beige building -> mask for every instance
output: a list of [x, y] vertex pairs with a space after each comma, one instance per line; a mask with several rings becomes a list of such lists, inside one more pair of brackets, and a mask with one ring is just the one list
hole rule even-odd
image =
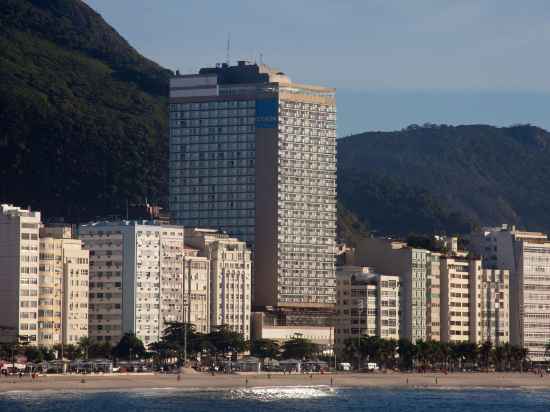
[[277, 319], [264, 312], [254, 312], [252, 315], [252, 340], [267, 339], [275, 340], [280, 344], [297, 337], [307, 339], [321, 346], [323, 351], [327, 352], [331, 352], [333, 347], [335, 334], [333, 326], [287, 326], [277, 324]]
[[185, 235], [186, 243], [199, 250], [199, 255], [208, 259], [210, 263], [210, 324], [211, 328], [216, 326], [227, 325], [234, 331], [241, 333], [246, 339], [250, 339], [251, 307], [251, 253], [244, 242], [212, 229], [185, 228]]
[[538, 362], [546, 360], [545, 347], [546, 343], [550, 341], [550, 241], [545, 234], [538, 232], [530, 232], [517, 230], [514, 226], [504, 225], [500, 227], [487, 227], [471, 234], [471, 246], [473, 251], [484, 257], [484, 262], [488, 268], [510, 270], [510, 343], [517, 345], [521, 345], [529, 350], [529, 358], [533, 361]]
[[73, 238], [71, 228], [66, 226], [55, 226], [40, 228], [39, 285], [39, 344], [50, 347], [59, 343], [76, 345], [80, 339], [88, 336], [88, 300], [89, 278], [89, 252], [83, 248], [80, 240]]
[[170, 80], [170, 208], [178, 224], [188, 227], [220, 228], [229, 234], [250, 243], [254, 252], [254, 306], [260, 308], [282, 308], [288, 312], [295, 310], [298, 314], [289, 316], [306, 324], [327, 322], [334, 308], [335, 288], [336, 172], [336, 114], [334, 89], [293, 83], [285, 74], [268, 66], [239, 61], [235, 67], [224, 64], [200, 70], [198, 74], [178, 75]]
[[22, 209], [9, 204], [1, 204], [0, 210], [0, 327], [8, 331], [10, 336], [20, 336], [22, 340], [34, 344], [38, 344], [38, 314], [39, 292], [39, 228], [41, 221], [40, 212]]
[[370, 268], [364, 267], [345, 266], [337, 269], [336, 314], [335, 336], [336, 350], [340, 351], [344, 348], [345, 342], [348, 338], [357, 338], [361, 336], [378, 336], [385, 339], [399, 339], [399, 302], [400, 280], [398, 276], [378, 274], [371, 272]]
[[183, 228], [176, 226], [164, 226], [144, 221], [140, 222], [123, 221], [119, 222], [97, 222], [79, 226], [79, 236], [90, 251], [90, 283], [89, 334], [92, 339], [100, 342], [105, 341], [115, 345], [125, 332], [133, 333], [147, 345], [159, 340], [165, 327], [165, 322], [172, 320], [183, 320]]
[[475, 277], [470, 279], [470, 298], [471, 302], [470, 309], [470, 342], [481, 344], [488, 341], [496, 345], [500, 345], [509, 342], [510, 325], [509, 324], [510, 311], [509, 302], [510, 291], [509, 286], [509, 270], [486, 269], [479, 271], [475, 271]]
[[431, 252], [429, 256], [429, 262], [427, 265], [426, 294], [426, 340], [437, 341], [441, 341], [441, 279], [440, 274], [441, 266], [440, 259], [441, 255], [438, 253]]
[[409, 247], [404, 242], [383, 238], [368, 238], [363, 240], [356, 246], [355, 255], [355, 264], [359, 266], [367, 266], [379, 273], [389, 273], [398, 275], [400, 279], [400, 318], [399, 322], [400, 328], [399, 335], [412, 341], [427, 340], [427, 281], [431, 268], [431, 253], [427, 250]]
[[470, 310], [474, 311], [473, 304], [470, 294], [470, 279], [474, 279], [481, 278], [481, 259], [473, 259], [463, 256], [443, 256], [440, 258], [441, 266], [440, 274], [441, 278], [441, 340], [445, 342], [466, 342], [470, 340]]
[[185, 245], [184, 270], [184, 316], [185, 322], [194, 325], [197, 332], [204, 333], [210, 332], [210, 262], [207, 257], [202, 256], [198, 256], [199, 250]]

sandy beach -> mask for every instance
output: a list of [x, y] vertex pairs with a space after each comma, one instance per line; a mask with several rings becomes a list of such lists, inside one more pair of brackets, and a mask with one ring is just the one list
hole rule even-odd
[[541, 376], [530, 373], [457, 373], [448, 375], [432, 373], [423, 374], [395, 373], [351, 374], [351, 373], [315, 375], [303, 374], [288, 375], [256, 373], [211, 376], [209, 373], [182, 374], [180, 380], [174, 374], [88, 375], [41, 376], [34, 380], [29, 377], [0, 377], [0, 392], [12, 391], [43, 390], [63, 391], [68, 390], [119, 390], [168, 388], [192, 390], [268, 387], [301, 386], [313, 386], [356, 387], [398, 387], [421, 388], [529, 388], [550, 389], [550, 375]]

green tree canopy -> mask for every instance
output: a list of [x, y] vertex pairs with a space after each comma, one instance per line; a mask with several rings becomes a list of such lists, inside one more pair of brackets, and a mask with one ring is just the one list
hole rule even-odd
[[261, 358], [276, 358], [279, 356], [281, 349], [281, 345], [277, 341], [270, 339], [259, 339], [251, 342], [250, 347], [251, 355]]
[[283, 358], [288, 359], [293, 358], [302, 360], [303, 359], [310, 359], [319, 354], [320, 350], [320, 346], [314, 343], [310, 340], [305, 338], [295, 337], [284, 342], [281, 348], [283, 352], [282, 353]]
[[145, 348], [142, 341], [133, 334], [131, 333], [126, 333], [121, 339], [117, 345], [112, 349], [112, 353], [114, 357], [121, 358], [134, 359], [142, 357], [145, 355]]

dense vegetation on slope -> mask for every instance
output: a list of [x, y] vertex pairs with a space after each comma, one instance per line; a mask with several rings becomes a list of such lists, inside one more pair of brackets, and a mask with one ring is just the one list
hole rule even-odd
[[425, 127], [412, 126], [399, 132], [369, 132], [340, 139], [338, 145], [338, 189], [341, 202], [365, 221], [369, 228], [384, 233], [427, 233], [438, 231], [453, 233], [466, 232], [471, 226], [507, 223], [513, 223], [532, 229], [550, 230], [548, 215], [550, 208], [550, 133], [533, 126], [519, 126], [500, 128], [482, 125], [460, 126], [455, 127], [430, 125]]
[[0, 5], [0, 201], [9, 201], [43, 210], [47, 216], [65, 216], [73, 221], [120, 211], [127, 200], [132, 201], [145, 198], [160, 201], [166, 196], [167, 120], [166, 103], [168, 71], [141, 56], [96, 13], [80, 0], [1, 0]]

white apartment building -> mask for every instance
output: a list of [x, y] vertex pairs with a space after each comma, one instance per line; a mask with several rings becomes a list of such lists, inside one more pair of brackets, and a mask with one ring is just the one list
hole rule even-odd
[[250, 337], [251, 311], [251, 253], [244, 242], [212, 229], [185, 228], [185, 235], [186, 243], [199, 250], [199, 255], [207, 258], [210, 262], [210, 322], [211, 328], [216, 326], [225, 325], [229, 326], [232, 330], [241, 333], [247, 341]]
[[0, 207], [0, 323], [2, 330], [9, 330], [11, 337], [20, 336], [22, 340], [34, 344], [38, 344], [39, 268], [39, 229], [41, 221], [40, 212], [23, 209], [3, 203]]
[[521, 345], [529, 350], [529, 358], [533, 361], [538, 362], [546, 360], [545, 349], [546, 343], [550, 341], [550, 241], [545, 234], [538, 232], [530, 232], [517, 230], [514, 226], [504, 225], [500, 227], [487, 227], [471, 234], [471, 246], [473, 251], [483, 256], [487, 268], [510, 270], [510, 343], [517, 345]]
[[484, 269], [480, 271], [475, 271], [475, 278], [471, 278], [470, 285], [470, 297], [471, 301], [470, 310], [470, 342], [480, 344], [486, 342], [490, 342], [497, 346], [509, 342], [510, 325], [509, 324], [510, 311], [509, 302], [510, 291], [509, 286], [509, 270]]
[[366, 267], [345, 266], [337, 269], [336, 310], [335, 341], [337, 351], [342, 351], [348, 338], [357, 338], [361, 336], [378, 336], [385, 339], [399, 339], [399, 301], [400, 281], [399, 276], [378, 274], [371, 272], [370, 268]]
[[55, 226], [40, 228], [39, 285], [39, 344], [50, 347], [59, 343], [68, 344], [77, 344], [80, 339], [88, 336], [88, 310], [89, 252], [83, 248], [80, 240], [73, 238], [71, 228], [64, 226]]
[[197, 332], [204, 333], [210, 333], [210, 261], [205, 256], [198, 256], [200, 250], [185, 245], [184, 270], [184, 282], [183, 286], [184, 294], [184, 316], [185, 322], [194, 325]]
[[80, 237], [90, 252], [90, 290], [89, 329], [90, 337], [96, 341], [105, 341], [116, 344], [125, 332], [133, 333], [147, 345], [160, 339], [166, 321], [182, 319], [183, 303], [183, 228], [176, 226], [162, 226], [147, 222], [121, 221], [123, 222], [100, 222], [81, 225], [79, 229]]

